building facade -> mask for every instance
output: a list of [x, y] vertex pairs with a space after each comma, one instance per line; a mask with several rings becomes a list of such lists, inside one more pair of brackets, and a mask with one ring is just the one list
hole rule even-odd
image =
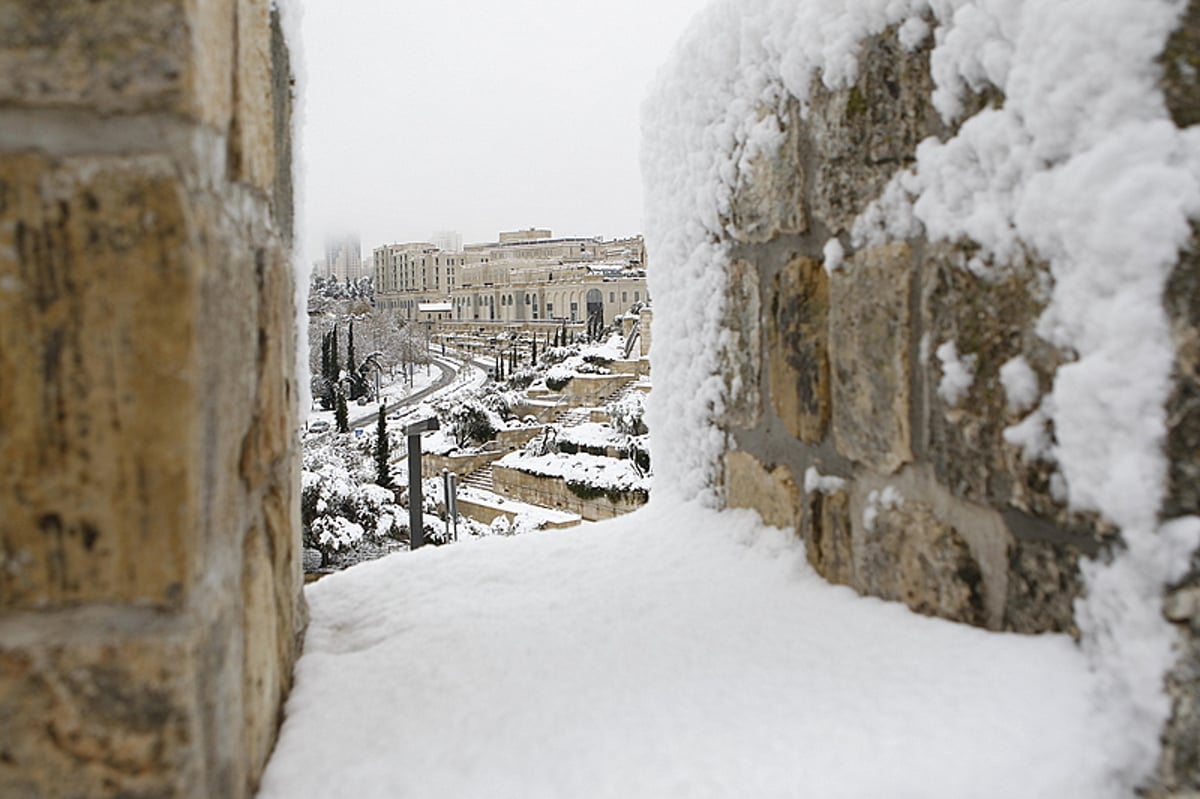
[[370, 268], [365, 269], [362, 262], [360, 238], [356, 235], [346, 235], [338, 237], [331, 237], [326, 240], [324, 265], [321, 274], [326, 277], [334, 277], [340, 282], [353, 281], [370, 275]]
[[460, 253], [446, 252], [428, 243], [391, 244], [373, 250], [377, 306], [398, 311], [403, 318], [418, 319], [421, 304], [449, 302], [451, 320], [458, 322], [525, 323], [560, 321], [583, 322], [597, 316], [606, 324], [648, 299], [645, 275], [645, 248], [641, 236], [606, 241], [598, 237], [554, 238], [548, 229], [502, 232], [497, 242], [467, 245]]

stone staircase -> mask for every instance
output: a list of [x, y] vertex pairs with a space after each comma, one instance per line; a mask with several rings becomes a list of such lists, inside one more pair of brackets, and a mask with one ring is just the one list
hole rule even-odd
[[629, 376], [620, 386], [599, 399], [594, 406], [586, 407], [563, 407], [556, 412], [552, 420], [553, 423], [562, 427], [570, 427], [589, 422], [591, 418], [592, 407], [603, 408], [613, 402], [623, 398], [635, 390], [633, 387], [637, 380], [636, 376]]
[[479, 468], [474, 470], [460, 480], [462, 485], [473, 489], [495, 493], [494, 485], [492, 464], [489, 463]]
[[566, 407], [558, 411], [555, 415], [553, 420], [555, 424], [564, 427], [570, 427], [585, 423], [591, 420], [591, 407]]

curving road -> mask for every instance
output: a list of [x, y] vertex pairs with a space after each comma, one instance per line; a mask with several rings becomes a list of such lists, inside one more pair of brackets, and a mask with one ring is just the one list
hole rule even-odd
[[[455, 380], [459, 372], [453, 366], [437, 361], [432, 361], [433, 365], [441, 371], [440, 377], [432, 384], [390, 405], [385, 406], [384, 413], [390, 413], [399, 408], [417, 403], [449, 385]], [[359, 427], [363, 427], [378, 420], [379, 411], [375, 410], [369, 414], [352, 419], [349, 425], [351, 430]], [[317, 443], [336, 433], [330, 431], [322, 434], [304, 439], [304, 443]]]

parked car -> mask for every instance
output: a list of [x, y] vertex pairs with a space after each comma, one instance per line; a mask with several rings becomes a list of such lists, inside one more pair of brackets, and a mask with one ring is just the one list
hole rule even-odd
[[311, 433], [319, 433], [328, 431], [331, 426], [328, 421], [319, 419], [314, 421], [309, 425], [308, 430]]

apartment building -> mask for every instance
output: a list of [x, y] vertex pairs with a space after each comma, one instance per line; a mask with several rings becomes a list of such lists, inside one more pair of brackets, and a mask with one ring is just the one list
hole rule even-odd
[[491, 323], [584, 322], [598, 315], [607, 324], [648, 298], [645, 276], [645, 246], [640, 236], [605, 241], [598, 237], [554, 238], [549, 229], [502, 232], [496, 242], [466, 245], [460, 253], [442, 251], [428, 243], [392, 244], [375, 249], [376, 301], [379, 307], [397, 310], [404, 318], [418, 319], [421, 304], [449, 302], [451, 321]]

